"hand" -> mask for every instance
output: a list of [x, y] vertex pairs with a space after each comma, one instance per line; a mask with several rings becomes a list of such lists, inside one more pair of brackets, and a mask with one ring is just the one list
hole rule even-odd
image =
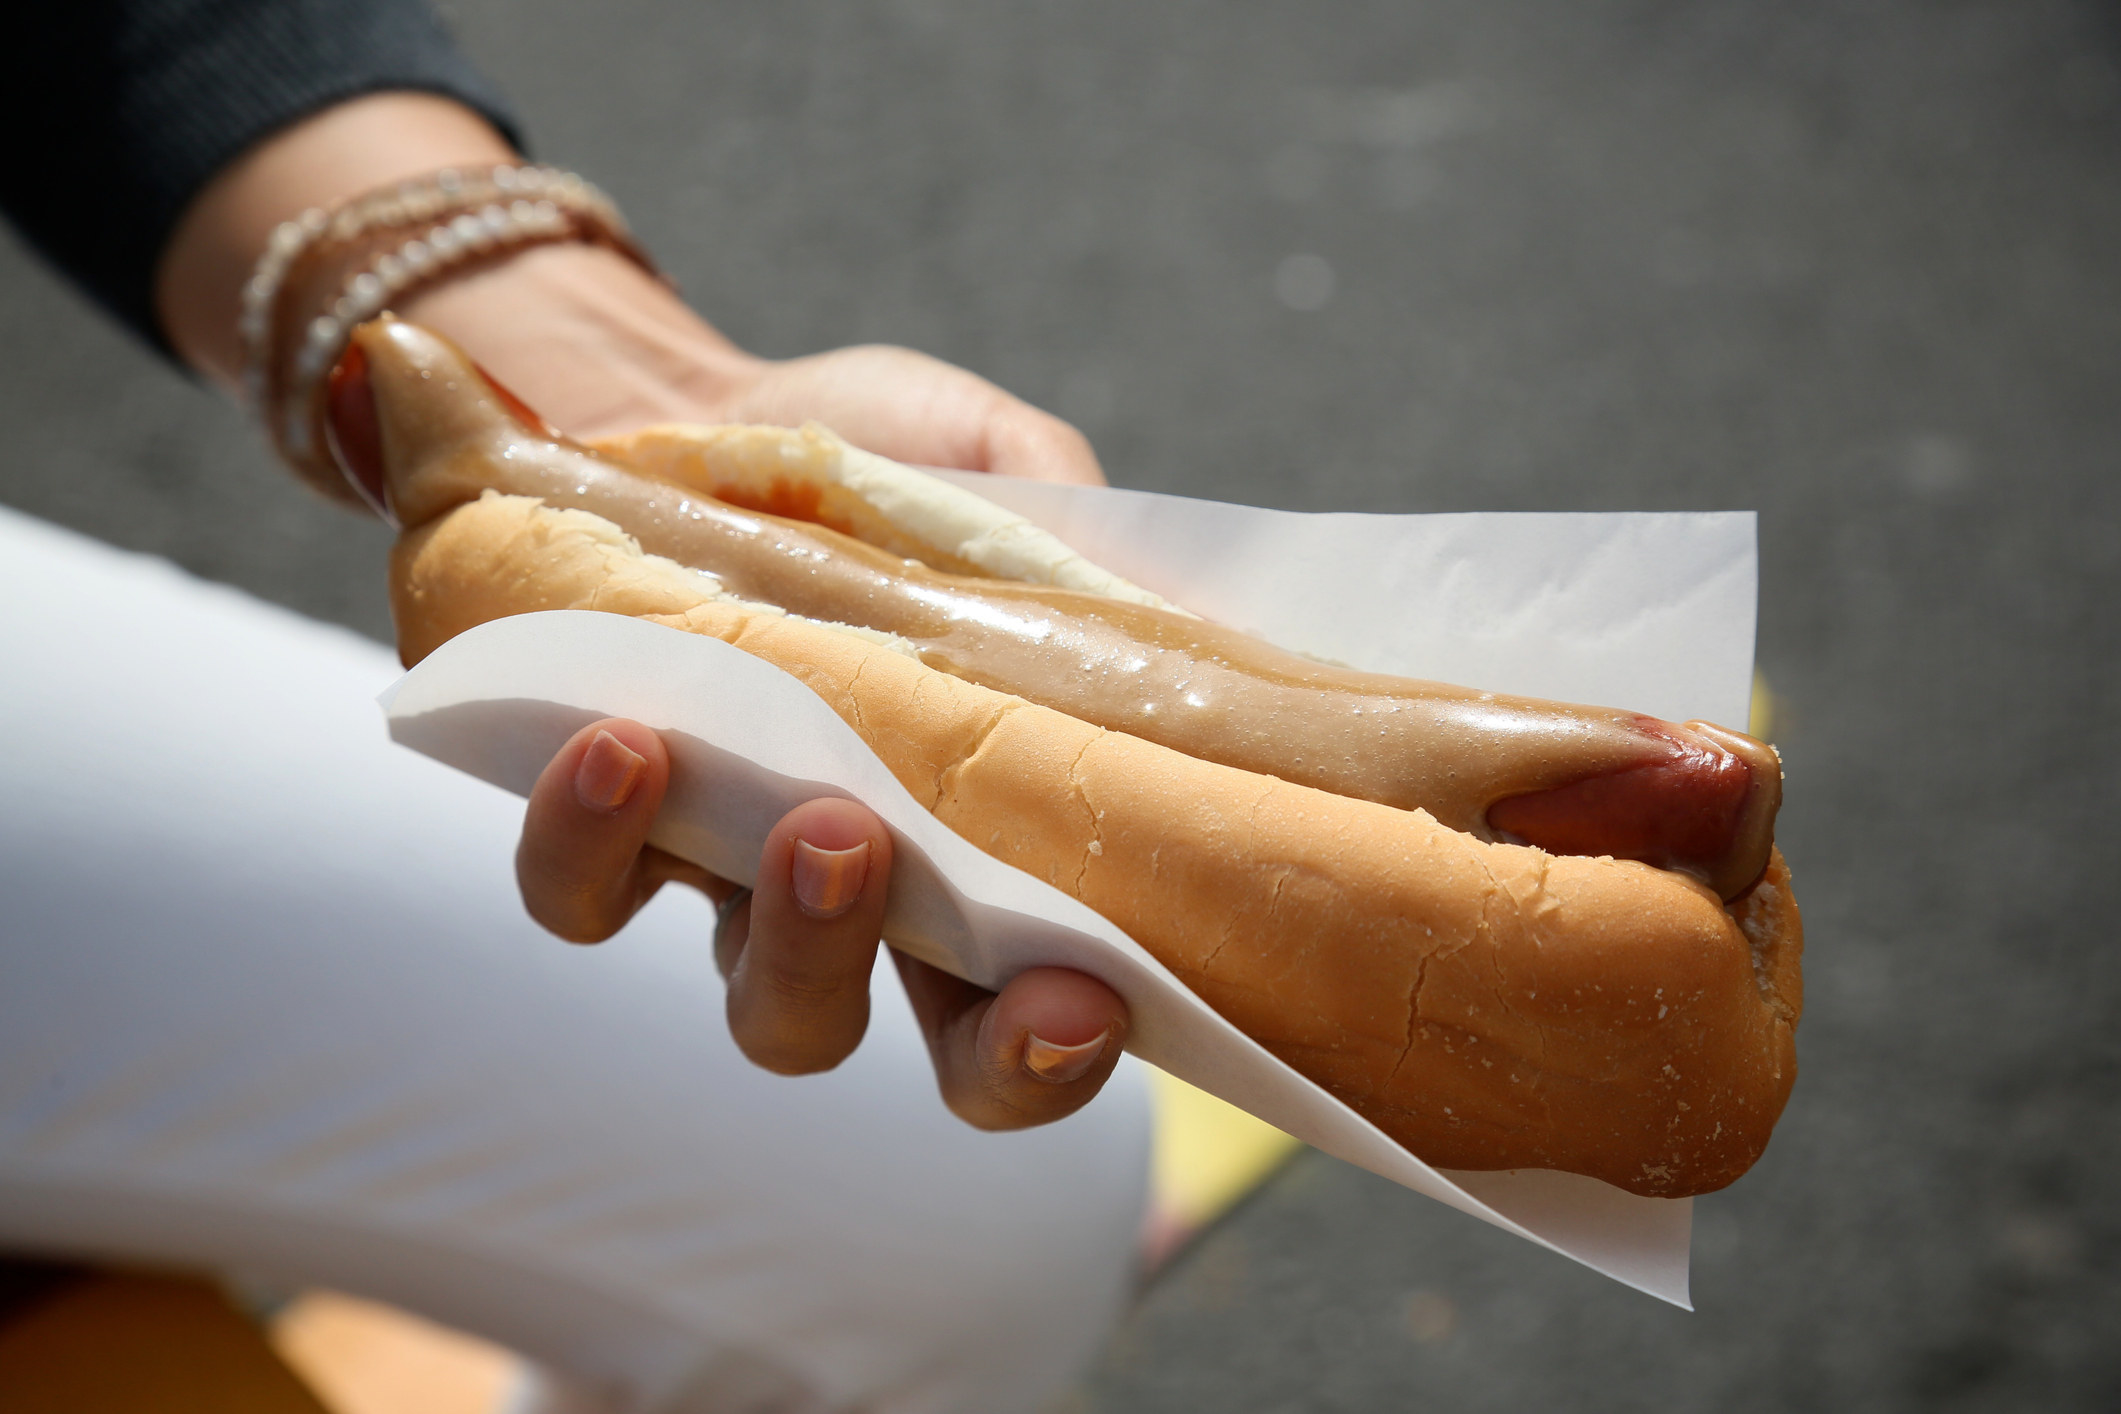
[[[746, 892], [646, 843], [669, 781], [669, 759], [659, 736], [639, 723], [610, 718], [581, 729], [554, 757], [532, 791], [516, 865], [528, 912], [546, 928], [573, 942], [597, 942], [612, 935], [668, 881], [692, 883], [722, 906], [715, 942], [717, 962], [727, 980], [727, 1018], [735, 1042], [754, 1063], [786, 1075], [830, 1070], [852, 1053], [867, 1028], [870, 980], [888, 893], [893, 841], [874, 813], [851, 801], [827, 798], [797, 806], [768, 833], [753, 891]], [[982, 1129], [1010, 1129], [1059, 1120], [1087, 1103], [1110, 1074], [1124, 1043], [1128, 1018], [1120, 998], [1101, 982], [1073, 971], [1045, 967], [1016, 976], [997, 996], [896, 952], [892, 953], [929, 1047], [944, 1100], [954, 1113]]]
[[[398, 313], [445, 333], [560, 429], [585, 438], [660, 421], [822, 422], [855, 444], [902, 461], [1062, 481], [1102, 483], [1090, 445], [1075, 429], [966, 371], [904, 349], [861, 346], [777, 363], [746, 354], [695, 314], [668, 288], [612, 252], [579, 244], [538, 247], [457, 275], [407, 301]], [[300, 212], [442, 167], [515, 161], [506, 143], [476, 113], [432, 94], [380, 93], [349, 100], [276, 134], [229, 165], [191, 203], [166, 247], [157, 280], [157, 304], [172, 342], [195, 368], [233, 388], [243, 357], [235, 326], [238, 293], [274, 226]], [[890, 840], [872, 814], [849, 802], [826, 799], [790, 812], [767, 840], [755, 895], [726, 909], [718, 931], [733, 1033], [747, 1056], [790, 1074], [831, 1068], [857, 1045], [867, 1021], [867, 984], [890, 874]], [[682, 879], [727, 904], [735, 888], [644, 843], [668, 780], [668, 757], [652, 731], [616, 720], [578, 734], [550, 763], [531, 799], [517, 865], [531, 915], [563, 937], [590, 942], [611, 935], [665, 882]], [[1083, 975], [1045, 968], [1014, 979], [998, 997], [902, 957], [898, 966], [929, 1041], [946, 1101], [972, 1124], [999, 1129], [1055, 1120], [1084, 1104], [1110, 1073], [1125, 1035], [1125, 1008], [1107, 987]]]
[[[407, 316], [447, 332], [554, 424], [585, 438], [658, 420], [822, 422], [862, 447], [906, 461], [1094, 484], [1103, 479], [1088, 443], [1076, 430], [965, 371], [905, 349], [861, 346], [779, 363], [743, 355], [642, 272], [601, 250], [560, 247], [530, 252], [492, 272], [441, 287], [408, 307]], [[560, 936], [585, 943], [611, 936], [667, 881], [691, 883], [723, 907], [715, 941], [733, 1039], [756, 1064], [790, 1075], [831, 1069], [852, 1053], [867, 1026], [870, 979], [890, 877], [891, 839], [871, 811], [843, 799], [814, 800], [787, 815], [768, 836], [752, 894], [645, 843], [668, 780], [668, 755], [652, 730], [614, 719], [585, 729], [554, 757], [533, 792], [518, 856], [518, 876], [530, 914]], [[1102, 1086], [1124, 1044], [1127, 1016], [1120, 998], [1096, 979], [1061, 969], [1035, 969], [1012, 980], [998, 996], [894, 951], [948, 1107], [976, 1127], [1006, 1129], [1048, 1122], [1078, 1110]]]
[[556, 427], [580, 438], [626, 432], [657, 421], [754, 422], [793, 426], [814, 420], [869, 451], [900, 461], [1053, 481], [1104, 484], [1097, 457], [1079, 430], [968, 371], [909, 349], [861, 345], [784, 361], [763, 360], [739, 350], [655, 280], [612, 252], [579, 245], [529, 250], [500, 266], [443, 285], [410, 301], [401, 313], [452, 338]]

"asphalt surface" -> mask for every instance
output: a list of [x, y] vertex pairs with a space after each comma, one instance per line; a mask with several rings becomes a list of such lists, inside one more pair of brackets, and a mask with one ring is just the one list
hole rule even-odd
[[[470, 48], [517, 96], [540, 152], [611, 187], [696, 302], [733, 338], [769, 355], [885, 339], [953, 358], [1080, 422], [1120, 484], [1311, 510], [1759, 508], [1763, 555], [1761, 649], [1791, 778], [1782, 831], [1810, 928], [1802, 1079], [1770, 1153], [1737, 1187], [1700, 1203], [1695, 1316], [1668, 1309], [1356, 1171], [1307, 1155], [1190, 1254], [1149, 1294], [1070, 1406], [1084, 1411], [2111, 1409], [2121, 1402], [2121, 981], [2110, 897], [2121, 872], [2115, 611], [2121, 571], [2121, 11], [2089, 3], [1408, 3], [678, 3], [469, 0], [451, 7]], [[312, 501], [269, 467], [243, 422], [92, 320], [18, 250], [0, 251], [0, 500], [382, 635], [381, 532]]]

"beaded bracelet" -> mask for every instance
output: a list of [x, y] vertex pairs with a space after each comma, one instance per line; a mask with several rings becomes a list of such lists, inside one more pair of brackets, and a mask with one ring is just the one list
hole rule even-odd
[[579, 241], [611, 248], [662, 279], [607, 196], [576, 174], [543, 166], [503, 165], [471, 172], [449, 169], [373, 191], [328, 210], [313, 208], [276, 228], [243, 290], [239, 326], [245, 352], [244, 391], [283, 459], [310, 483], [341, 500], [353, 497], [323, 443], [321, 387], [356, 327], [412, 293], [475, 264], [539, 244]]

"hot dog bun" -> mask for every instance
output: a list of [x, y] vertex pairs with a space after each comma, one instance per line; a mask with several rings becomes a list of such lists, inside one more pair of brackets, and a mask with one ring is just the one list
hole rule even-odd
[[1640, 1195], [1677, 1197], [1725, 1186], [1759, 1157], [1793, 1084], [1802, 929], [1779, 852], [1756, 887], [1727, 906], [1695, 881], [1645, 865], [1478, 841], [1429, 817], [1205, 762], [937, 672], [879, 635], [813, 622], [725, 595], [711, 577], [642, 553], [624, 530], [596, 516], [490, 492], [407, 532], [393, 557], [393, 606], [408, 663], [480, 621], [565, 607], [623, 613], [723, 639], [786, 670], [819, 693], [938, 818], [976, 845], [1075, 896], [1128, 932], [1216, 1009], [1431, 1164], [1453, 1169], [1554, 1168], [1593, 1176]]

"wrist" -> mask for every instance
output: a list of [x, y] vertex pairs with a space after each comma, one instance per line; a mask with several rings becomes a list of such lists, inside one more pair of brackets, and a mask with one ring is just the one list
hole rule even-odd
[[[360, 299], [433, 327], [454, 340], [563, 430], [587, 437], [656, 421], [709, 418], [758, 376], [759, 362], [744, 355], [685, 307], [668, 286], [633, 262], [630, 237], [593, 188], [506, 201], [506, 183], [496, 198], [472, 184], [467, 197], [503, 248], [455, 260], [418, 279], [425, 258], [397, 253], [401, 210], [423, 211], [431, 174], [448, 167], [470, 172], [521, 171], [510, 148], [478, 114], [452, 101], [422, 94], [388, 92], [339, 104], [273, 136], [229, 165], [192, 203], [172, 237], [158, 275], [158, 302], [170, 340], [192, 365], [232, 389], [242, 375], [247, 345], [257, 360], [251, 390], [282, 452], [304, 476], [330, 475], [314, 465], [306, 421], [317, 370], [309, 366], [329, 310], [341, 324], [362, 317]], [[278, 227], [311, 209], [334, 212], [333, 223], [297, 240], [269, 274], [259, 260]], [[532, 225], [558, 221], [575, 229], [547, 235]]]
[[743, 352], [686, 306], [669, 287], [614, 251], [586, 245], [562, 244], [535, 247], [418, 292], [396, 312], [451, 339], [555, 426], [572, 435], [590, 437], [632, 429], [647, 422], [712, 418], [756, 379], [763, 362]]

